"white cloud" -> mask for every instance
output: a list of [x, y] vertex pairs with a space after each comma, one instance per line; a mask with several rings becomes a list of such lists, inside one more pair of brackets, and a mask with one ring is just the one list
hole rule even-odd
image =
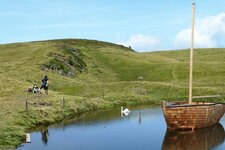
[[[196, 20], [195, 29], [195, 40], [194, 38], [195, 43], [195, 47], [202, 48], [222, 47], [224, 47], [225, 45], [225, 13], [222, 13], [215, 16], [209, 16], [202, 19], [200, 19]], [[189, 48], [190, 46], [191, 32], [191, 28], [190, 28], [180, 31], [175, 37], [174, 44], [175, 48]]]
[[159, 49], [160, 44], [160, 40], [158, 38], [144, 35], [139, 34], [135, 35], [132, 35], [129, 39], [128, 41], [117, 43], [123, 45], [128, 47], [129, 46], [133, 47], [131, 48], [133, 49], [140, 52], [146, 51], [150, 51], [154, 50]]

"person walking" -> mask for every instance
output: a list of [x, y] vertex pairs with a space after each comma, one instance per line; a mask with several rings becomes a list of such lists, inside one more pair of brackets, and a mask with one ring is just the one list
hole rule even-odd
[[46, 96], [47, 94], [48, 96], [48, 79], [47, 75], [45, 75], [41, 82], [42, 84], [40, 88], [40, 89], [44, 88]]

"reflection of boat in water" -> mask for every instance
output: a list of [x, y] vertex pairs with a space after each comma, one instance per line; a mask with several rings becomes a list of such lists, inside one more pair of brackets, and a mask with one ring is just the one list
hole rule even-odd
[[223, 126], [220, 124], [216, 124], [216, 125], [206, 128], [199, 129], [192, 131], [175, 131], [167, 130], [164, 139], [162, 146], [162, 150], [206, 150], [214, 148], [217, 146], [218, 146], [224, 142], [225, 138], [225, 134]]
[[189, 102], [163, 102], [163, 112], [167, 126], [170, 129], [191, 129], [208, 127], [216, 124], [219, 123], [219, 122], [225, 111], [225, 104], [219, 103], [194, 102], [192, 102], [192, 71], [193, 57], [194, 37], [194, 17], [195, 5], [193, 2], [192, 7], [193, 12], [192, 27], [192, 38], [191, 42], [190, 59], [190, 67], [189, 88]]

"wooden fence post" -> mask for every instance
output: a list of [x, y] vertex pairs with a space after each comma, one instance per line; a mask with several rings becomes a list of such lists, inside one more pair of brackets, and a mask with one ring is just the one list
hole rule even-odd
[[62, 107], [64, 107], [64, 98], [62, 98], [61, 103]]
[[26, 105], [25, 103], [26, 107], [26, 111], [28, 111], [28, 101], [26, 99]]
[[141, 96], [141, 90], [142, 86], [141, 81], [144, 79], [143, 76], [139, 76], [138, 79], [140, 82], [140, 89], [139, 90]]

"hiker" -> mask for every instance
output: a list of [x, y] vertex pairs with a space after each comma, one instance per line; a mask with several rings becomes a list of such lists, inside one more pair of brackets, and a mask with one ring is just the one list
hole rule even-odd
[[47, 75], [45, 75], [41, 82], [42, 82], [41, 88], [40, 89], [44, 88], [46, 96], [47, 94], [48, 96], [48, 79]]
[[36, 84], [34, 84], [32, 92], [35, 93], [40, 93], [40, 90]]

